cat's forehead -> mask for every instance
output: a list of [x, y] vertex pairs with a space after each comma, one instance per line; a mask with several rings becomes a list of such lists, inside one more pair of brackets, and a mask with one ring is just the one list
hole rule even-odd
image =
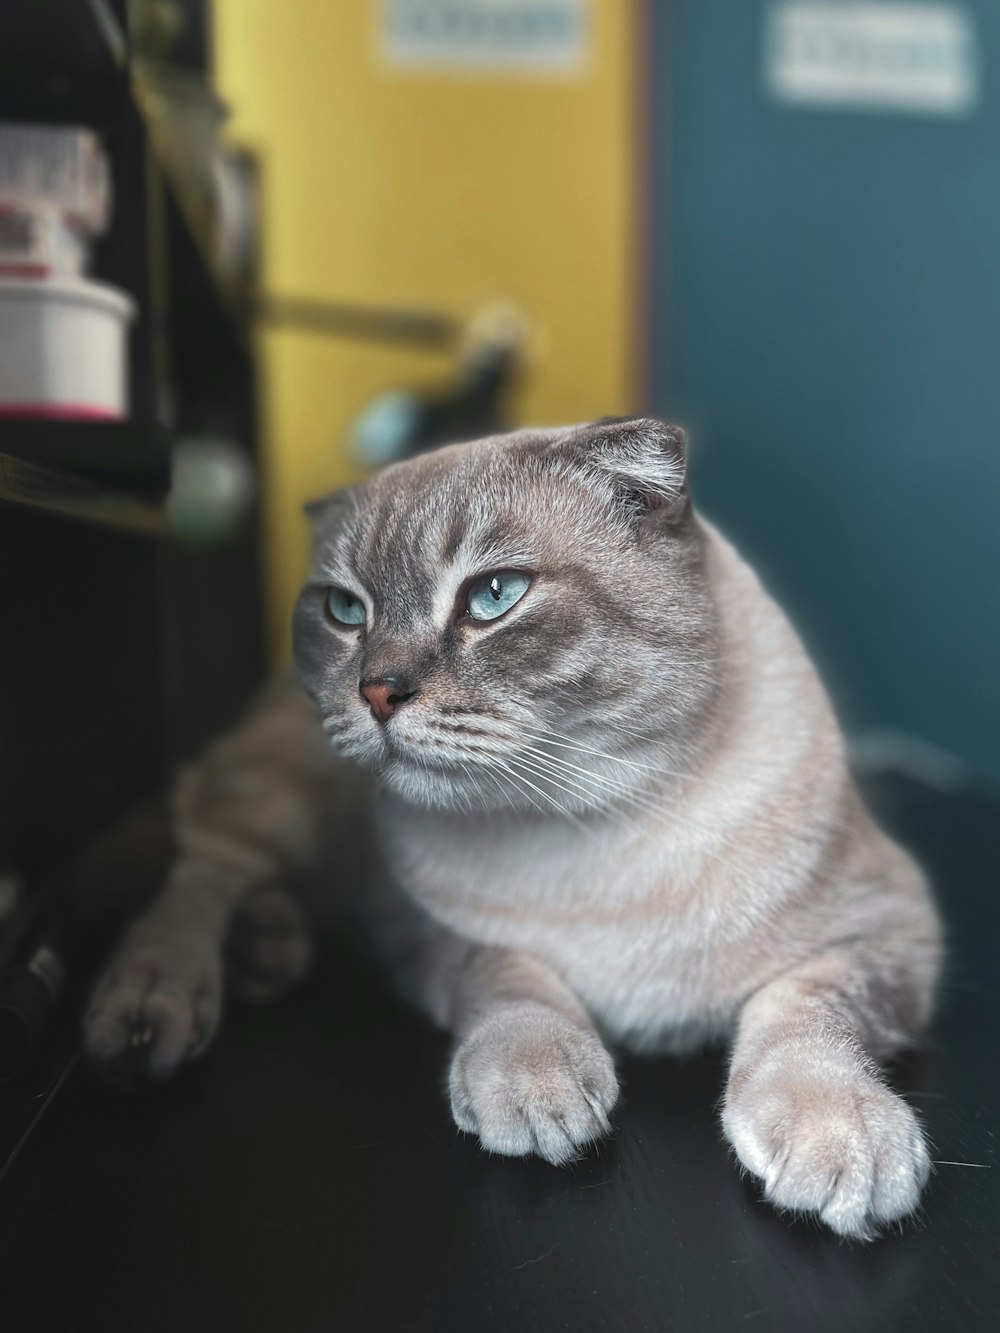
[[442, 450], [394, 467], [334, 499], [319, 532], [319, 547], [324, 563], [349, 561], [359, 575], [379, 579], [405, 570], [410, 577], [423, 573], [434, 583], [446, 570], [532, 563], [549, 540], [553, 515], [552, 470], [530, 446], [536, 435], [505, 437]]
[[493, 450], [488, 441], [471, 446], [445, 450], [390, 468], [361, 485], [335, 496], [318, 516], [314, 576], [373, 599], [380, 622], [408, 632], [446, 617], [460, 584], [473, 576], [501, 568], [533, 569], [551, 560], [551, 513], [545, 513], [546, 488], [539, 462], [503, 447]]

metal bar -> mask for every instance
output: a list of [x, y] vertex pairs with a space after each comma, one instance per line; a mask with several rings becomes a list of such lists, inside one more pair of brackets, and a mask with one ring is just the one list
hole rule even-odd
[[347, 303], [315, 301], [307, 298], [263, 296], [257, 299], [253, 310], [259, 319], [270, 324], [291, 326], [324, 335], [379, 341], [424, 345], [434, 349], [445, 349], [453, 345], [464, 331], [462, 322], [445, 313], [360, 306]]

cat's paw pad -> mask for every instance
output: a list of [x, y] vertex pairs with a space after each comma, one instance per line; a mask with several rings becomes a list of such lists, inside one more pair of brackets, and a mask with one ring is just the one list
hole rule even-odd
[[832, 1057], [820, 1071], [807, 1059], [799, 1070], [793, 1057], [785, 1066], [740, 1079], [738, 1089], [730, 1089], [723, 1117], [724, 1131], [744, 1166], [763, 1181], [766, 1197], [779, 1208], [816, 1214], [836, 1232], [848, 1238], [869, 1239], [882, 1227], [915, 1210], [930, 1169], [929, 1153], [919, 1124], [910, 1106], [853, 1058]]
[[275, 999], [300, 982], [308, 971], [312, 958], [311, 942], [297, 904], [292, 896], [278, 885], [264, 885], [246, 896], [234, 917], [226, 945], [228, 979], [235, 994], [241, 999], [260, 1001]]
[[452, 1061], [449, 1084], [453, 1115], [460, 1129], [478, 1134], [484, 1148], [493, 1152], [515, 1156], [536, 1154], [557, 1165], [575, 1158], [584, 1145], [609, 1132], [609, 1115], [619, 1095], [613, 1062], [594, 1033], [580, 1028], [541, 1003], [509, 1004], [492, 1012], [463, 1040]]
[[128, 940], [96, 987], [84, 1020], [84, 1047], [89, 1057], [124, 1082], [141, 1073], [164, 1079], [182, 1063], [203, 1053], [216, 1033], [221, 1018], [223, 970], [221, 958], [202, 944], [194, 945], [181, 939], [139, 939]]

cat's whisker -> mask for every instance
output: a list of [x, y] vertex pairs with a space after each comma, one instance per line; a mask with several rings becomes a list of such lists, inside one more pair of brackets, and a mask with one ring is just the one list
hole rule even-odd
[[[648, 793], [639, 792], [620, 781], [603, 774], [596, 774], [591, 770], [569, 765], [561, 757], [546, 755], [532, 747], [526, 747], [531, 751], [536, 762], [545, 762], [553, 766], [554, 770], [569, 773], [588, 782], [598, 789], [609, 792], [613, 800], [623, 803], [659, 824], [676, 823], [675, 813], [668, 803], [662, 803]], [[707, 833], [719, 833], [719, 828], [715, 822], [702, 820], [686, 810], [680, 827]], [[702, 853], [721, 863], [726, 861], [725, 857], [703, 846]], [[746, 831], [741, 829], [741, 837], [746, 837]]]
[[546, 812], [544, 808], [537, 803], [525, 787], [535, 791], [560, 813], [564, 813], [563, 808], [554, 799], [516, 772], [505, 762], [500, 762], [500, 768], [514, 783], [516, 789], [520, 791], [537, 811], [544, 816]]
[[652, 810], [658, 808], [652, 800], [621, 781], [578, 765], [571, 764], [557, 756], [550, 755], [540, 748], [531, 745], [522, 747], [521, 753], [530, 755], [536, 762], [545, 764], [555, 770], [587, 781], [601, 789], [617, 795], [636, 806], [647, 806]]
[[[558, 790], [562, 791], [575, 800], [582, 800], [587, 810], [613, 817], [620, 814], [613, 805], [601, 800], [598, 793], [582, 786], [557, 770], [547, 769], [528, 760], [519, 755], [515, 762], [549, 783]], [[563, 812], [569, 815], [569, 810]]]
[[[542, 733], [522, 728], [523, 734], [552, 746], [577, 752], [643, 772], [669, 778], [680, 783], [699, 784], [725, 791], [731, 790], [731, 784], [703, 775], [629, 759], [622, 756], [609, 754], [579, 743], [567, 737], [561, 740], [553, 739], [564, 734], [556, 732]], [[762, 813], [758, 810], [753, 817], [752, 826], [785, 834], [801, 835], [803, 831], [800, 826]], [[841, 826], [842, 821], [834, 819], [833, 826]], [[685, 819], [690, 823], [693, 817], [686, 812]], [[621, 730], [630, 730], [621, 725]]]
[[[551, 781], [555, 772], [574, 782], [576, 797], [585, 796], [588, 807], [619, 811], [623, 804], [660, 822], [669, 822], [671, 810], [647, 791], [640, 790], [618, 777], [569, 763], [562, 757], [533, 746], [522, 743], [515, 754], [523, 760], [528, 756], [537, 764], [543, 765], [548, 771], [542, 775], [535, 769], [535, 776], [544, 776]], [[562, 742], [553, 739], [553, 733], [538, 733], [522, 727], [522, 733], [547, 744], [636, 770], [637, 774], [683, 778], [693, 776], [609, 754], [567, 739]], [[478, 746], [465, 752], [474, 755], [474, 766], [482, 765], [484, 757], [491, 762], [510, 761], [511, 756], [507, 750], [491, 753]], [[512, 743], [515, 739], [506, 728], [502, 731], [480, 733], [484, 738]], [[697, 827], [699, 823], [688, 818], [687, 825]], [[582, 781], [588, 785], [584, 788], [578, 784]]]
[[[589, 746], [584, 745], [570, 737], [550, 729], [546, 732], [536, 732], [522, 727], [523, 734], [533, 739], [543, 741], [555, 747], [568, 749], [640, 770], [677, 779], [711, 781], [710, 779], [700, 779], [695, 775], [657, 765], [650, 764], [601, 751]], [[616, 722], [615, 725], [621, 730], [628, 730], [624, 725]], [[728, 785], [720, 783], [715, 785]]]
[[[652, 772], [682, 781], [697, 782], [729, 789], [729, 783], [691, 772], [643, 762], [620, 755], [610, 754], [582, 744], [577, 738], [548, 728], [545, 732], [534, 732], [522, 726], [523, 733], [563, 748], [576, 749], [607, 760]], [[648, 732], [631, 727], [616, 718], [613, 724], [615, 729], [632, 736], [651, 749], [675, 749], [676, 745], [649, 737]], [[760, 771], [760, 765], [755, 762], [750, 765], [741, 766], [744, 771]]]
[[546, 766], [553, 772], [570, 779], [581, 780], [600, 793], [605, 794], [610, 798], [605, 807], [612, 810], [623, 804], [635, 811], [663, 821], [669, 817], [669, 812], [651, 797], [603, 774], [597, 774], [591, 770], [568, 764], [555, 756], [549, 756], [533, 747], [526, 747], [536, 763]]
[[522, 753], [513, 761], [542, 777], [558, 789], [572, 796], [574, 793], [573, 789], [589, 798], [587, 803], [590, 808], [601, 808], [595, 798], [595, 794], [571, 779], [568, 773], [549, 765], [545, 765], [537, 759], [527, 757]]
[[[622, 765], [641, 774], [648, 774], [654, 777], [666, 777], [674, 780], [709, 781], [698, 776], [655, 765], [646, 764], [602, 752], [592, 748], [574, 743], [560, 742], [545, 734], [532, 732], [525, 729], [523, 734], [543, 743], [615, 764]], [[646, 792], [637, 791], [620, 779], [611, 778], [607, 775], [602, 775], [607, 781], [615, 783], [624, 793], [629, 793], [638, 798], [644, 796], [649, 800], [654, 800]], [[664, 809], [659, 803], [654, 801], [652, 808], [658, 811]], [[559, 757], [547, 753], [546, 757], [557, 762]], [[662, 799], [669, 799], [665, 792]], [[712, 784], [722, 786], [726, 784]]]
[[[613, 803], [616, 799], [658, 824], [676, 823], [672, 810], [661, 806], [650, 798], [642, 798], [624, 786], [609, 787], [606, 779], [587, 770], [569, 769], [601, 790], [610, 791]], [[692, 821], [686, 814], [682, 827], [702, 832], [717, 832], [717, 826], [696, 819]], [[726, 866], [730, 860], [724, 855], [703, 845], [699, 849], [699, 854]], [[557, 765], [556, 771], [569, 767], [554, 758], [550, 761]], [[604, 807], [610, 813], [615, 813], [614, 803]], [[618, 811], [621, 823], [623, 812]]]
[[[488, 810], [488, 804], [486, 800], [486, 793], [472, 764], [460, 762], [460, 770], [482, 806]], [[470, 799], [468, 807], [470, 811], [475, 807]], [[487, 769], [486, 776], [492, 776]]]
[[545, 773], [531, 768], [523, 759], [508, 757], [504, 762], [504, 766], [523, 783], [541, 796], [561, 814], [582, 831], [590, 832], [586, 825], [569, 809], [525, 776], [525, 772], [530, 772], [548, 781], [554, 786], [572, 796], [573, 794], [569, 789], [562, 787]]
[[483, 772], [493, 783], [500, 793], [507, 807], [516, 813], [517, 808], [508, 789], [492, 769], [484, 769]]
[[[479, 774], [489, 779], [500, 795], [505, 807], [516, 813], [518, 808], [511, 794], [509, 787], [505, 785], [494, 769], [480, 766], [476, 766]], [[483, 795], [484, 805], [488, 805], [485, 792]]]
[[[622, 798], [657, 824], [668, 825], [713, 836], [725, 837], [726, 829], [716, 820], [699, 815], [695, 810], [685, 807], [682, 816], [665, 795], [661, 803], [648, 794], [636, 793], [625, 785], [603, 775], [597, 776], [591, 775], [590, 780], [612, 784], [612, 789], [618, 791]], [[800, 827], [765, 819], [757, 811], [749, 825], [743, 824], [738, 826], [739, 837], [744, 843], [756, 835], [765, 836], [770, 833], [792, 834], [813, 838], [813, 833]], [[725, 859], [703, 846], [702, 853], [719, 860]]]
[[[604, 809], [618, 817], [621, 822], [635, 821], [638, 817], [663, 823], [668, 821], [668, 813], [625, 787], [612, 782], [587, 770], [574, 770], [562, 765], [551, 765], [549, 771], [577, 784], [583, 783], [587, 791], [596, 795]], [[535, 762], [544, 763], [537, 756]]]

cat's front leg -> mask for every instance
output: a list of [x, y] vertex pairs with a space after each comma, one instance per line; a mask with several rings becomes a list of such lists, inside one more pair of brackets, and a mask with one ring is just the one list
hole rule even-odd
[[84, 1024], [85, 1047], [90, 1058], [126, 1076], [141, 1070], [159, 1079], [168, 1075], [183, 1061], [197, 1057], [209, 1046], [221, 1019], [224, 979], [223, 940], [228, 926], [230, 897], [235, 900], [243, 886], [225, 869], [182, 860], [174, 869], [165, 890], [152, 909], [130, 926], [110, 965], [95, 988]]
[[486, 1150], [512, 1156], [535, 1154], [556, 1165], [572, 1160], [589, 1143], [610, 1131], [609, 1116], [618, 1098], [618, 1085], [611, 1057], [601, 1043], [585, 1011], [552, 968], [530, 953], [472, 945], [443, 933], [431, 944], [429, 965], [425, 971], [425, 1003], [457, 1036], [448, 1082], [453, 1117], [460, 1129], [477, 1135]]
[[226, 961], [238, 991], [255, 999], [277, 994], [304, 973], [310, 949], [296, 907], [278, 884], [289, 870], [308, 862], [318, 842], [331, 791], [330, 756], [314, 706], [293, 681], [284, 678], [266, 690], [246, 720], [219, 741], [182, 778], [174, 795], [174, 831], [180, 854], [158, 898], [144, 915], [131, 924], [96, 988], [84, 1021], [84, 1045], [97, 1063], [161, 1078], [207, 1049], [220, 1023]]
[[930, 965], [925, 978], [904, 977], [875, 962], [871, 949], [848, 947], [821, 955], [758, 991], [744, 1006], [724, 1101], [723, 1128], [743, 1166], [763, 1182], [765, 1197], [781, 1209], [816, 1214], [838, 1234], [865, 1240], [916, 1209], [931, 1166], [928, 1148], [918, 1120], [906, 1102], [888, 1087], [869, 1051], [889, 1054], [927, 1014], [932, 978]]
[[308, 970], [312, 944], [294, 898], [278, 884], [265, 882], [248, 889], [244, 870], [183, 859], [175, 868], [163, 895], [148, 913], [130, 925], [110, 965], [95, 988], [85, 1020], [85, 1045], [90, 1058], [116, 1071], [123, 1080], [141, 1071], [160, 1079], [207, 1050], [221, 1023], [224, 987], [230, 986], [240, 998], [258, 1001], [274, 998], [296, 984]]

